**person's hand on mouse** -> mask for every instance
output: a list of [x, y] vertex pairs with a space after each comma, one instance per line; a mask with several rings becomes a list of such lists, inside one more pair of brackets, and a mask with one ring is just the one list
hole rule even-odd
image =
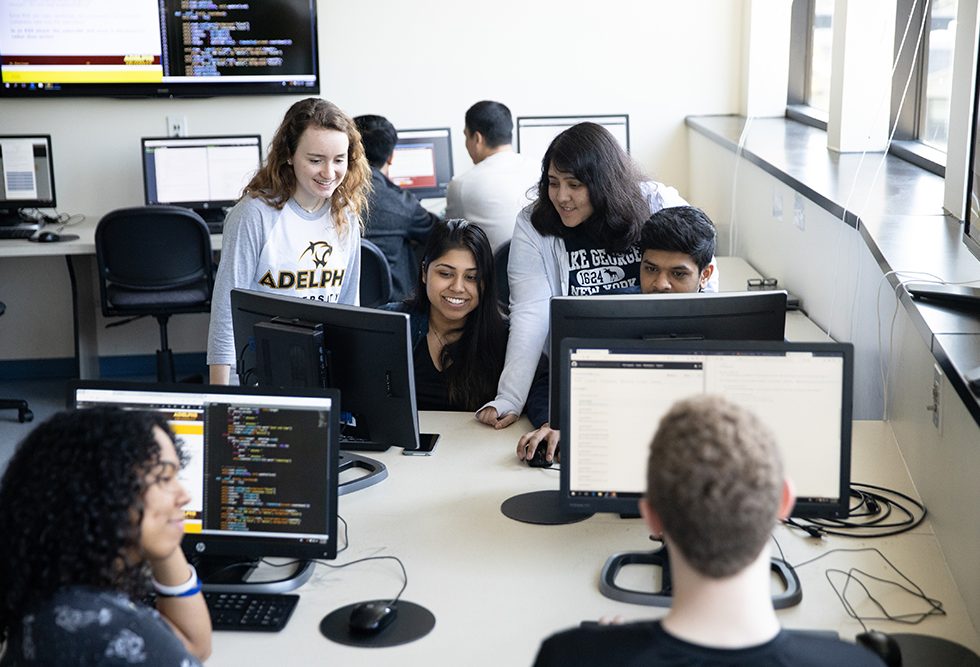
[[543, 442], [547, 445], [546, 458], [547, 462], [553, 462], [556, 457], [556, 451], [560, 438], [560, 431], [556, 429], [552, 429], [547, 422], [536, 430], [526, 433], [519, 439], [516, 452], [518, 457], [522, 462], [532, 458], [539, 443]]

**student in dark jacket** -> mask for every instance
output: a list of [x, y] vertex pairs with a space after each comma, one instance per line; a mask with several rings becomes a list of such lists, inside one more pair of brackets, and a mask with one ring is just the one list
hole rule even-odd
[[882, 667], [881, 659], [863, 647], [842, 641], [782, 629], [771, 601], [769, 540], [776, 522], [789, 516], [794, 502], [792, 487], [785, 476], [778, 446], [770, 430], [747, 410], [716, 396], [699, 396], [679, 402], [664, 416], [649, 448], [646, 495], [639, 501], [639, 509], [651, 534], [662, 540], [669, 551], [674, 594], [669, 612], [658, 620], [574, 628], [552, 636], [542, 644], [534, 667], [604, 667], [649, 665], [681, 667], [734, 665], [814, 667]]
[[[492, 251], [487, 236], [481, 228], [461, 218], [435, 225], [425, 247], [414, 297], [404, 302], [389, 304], [386, 308], [411, 315], [411, 325], [417, 404], [419, 410], [444, 410], [473, 411], [495, 395], [497, 382], [504, 362], [508, 335], [508, 326], [498, 303]], [[540, 363], [527, 405], [528, 416], [534, 426], [539, 426], [547, 420], [548, 388], [544, 362]]]
[[366, 156], [371, 167], [372, 191], [368, 201], [368, 212], [364, 237], [376, 244], [382, 251], [387, 259], [392, 273], [392, 300], [401, 300], [410, 296], [415, 282], [415, 263], [413, 245], [424, 243], [438, 217], [424, 208], [414, 194], [399, 187], [387, 177], [397, 141], [397, 131], [385, 117], [374, 115], [362, 115], [354, 119], [360, 133]]

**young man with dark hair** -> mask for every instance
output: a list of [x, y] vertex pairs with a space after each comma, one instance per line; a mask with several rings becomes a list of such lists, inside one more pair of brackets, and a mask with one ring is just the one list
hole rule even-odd
[[646, 496], [639, 501], [640, 511], [652, 535], [661, 536], [670, 551], [673, 592], [672, 607], [662, 620], [577, 628], [554, 635], [543, 643], [535, 663], [537, 667], [603, 665], [734, 665], [815, 667], [819, 665], [880, 667], [880, 659], [865, 648], [845, 642], [782, 630], [771, 603], [769, 537], [777, 520], [788, 517], [794, 502], [792, 487], [784, 475], [777, 445], [771, 432], [750, 412], [718, 396], [700, 396], [679, 402], [664, 416], [650, 446]]
[[535, 165], [529, 164], [512, 150], [513, 122], [509, 108], [496, 101], [482, 101], [475, 104], [466, 112], [464, 132], [466, 149], [475, 166], [470, 170], [452, 179], [447, 190], [447, 218], [464, 218], [480, 226], [486, 233], [495, 251], [511, 238], [517, 214], [530, 202], [527, 193], [539, 176]]
[[372, 185], [364, 236], [380, 248], [389, 262], [392, 275], [392, 301], [400, 301], [409, 296], [415, 284], [418, 268], [414, 259], [412, 243], [424, 243], [438, 217], [424, 208], [413, 194], [400, 188], [388, 178], [388, 171], [391, 164], [397, 139], [397, 132], [392, 124], [384, 117], [375, 115], [362, 115], [354, 119], [360, 133], [366, 156], [371, 167]]
[[652, 216], [641, 229], [640, 248], [642, 255], [640, 273], [640, 285], [642, 293], [685, 293], [702, 291], [713, 273], [714, 267], [711, 262], [715, 252], [716, 240], [716, 231], [712, 222], [700, 209], [689, 206], [663, 208]]

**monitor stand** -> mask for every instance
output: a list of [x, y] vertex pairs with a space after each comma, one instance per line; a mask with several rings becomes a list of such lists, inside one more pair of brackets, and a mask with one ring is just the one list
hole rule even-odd
[[339, 453], [338, 474], [353, 470], [363, 470], [368, 472], [363, 475], [339, 484], [338, 489], [338, 495], [345, 495], [374, 485], [386, 479], [388, 475], [387, 467], [381, 462], [373, 459], [344, 451]]
[[[600, 577], [600, 592], [606, 597], [617, 601], [647, 606], [670, 607], [672, 598], [672, 583], [670, 571], [669, 555], [666, 546], [651, 552], [630, 552], [614, 554], [604, 564]], [[772, 572], [780, 581], [784, 590], [772, 597], [774, 609], [788, 608], [799, 604], [802, 598], [802, 592], [799, 579], [793, 567], [781, 559], [772, 558], [771, 563]], [[639, 591], [621, 587], [616, 582], [617, 576], [624, 567], [630, 565], [651, 565], [661, 568], [661, 590], [652, 592]]]
[[209, 592], [240, 593], [284, 593], [300, 587], [312, 576], [315, 562], [307, 560], [300, 560], [288, 568], [284, 567], [287, 572], [287, 576], [272, 580], [257, 579], [252, 581], [250, 577], [259, 565], [259, 559], [235, 557], [195, 555], [190, 560], [202, 582], [203, 590]]
[[592, 513], [579, 514], [575, 513], [566, 513], [561, 506], [559, 499], [559, 491], [553, 490], [545, 490], [520, 494], [509, 498], [502, 503], [501, 512], [509, 518], [521, 522], [542, 525], [561, 525], [579, 522], [591, 517]]

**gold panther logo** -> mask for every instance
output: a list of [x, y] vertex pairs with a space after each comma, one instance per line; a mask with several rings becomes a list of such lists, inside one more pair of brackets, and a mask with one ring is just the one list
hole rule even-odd
[[333, 246], [324, 241], [311, 241], [309, 245], [300, 256], [301, 261], [308, 252], [311, 256], [315, 267], [325, 267], [333, 251]]

